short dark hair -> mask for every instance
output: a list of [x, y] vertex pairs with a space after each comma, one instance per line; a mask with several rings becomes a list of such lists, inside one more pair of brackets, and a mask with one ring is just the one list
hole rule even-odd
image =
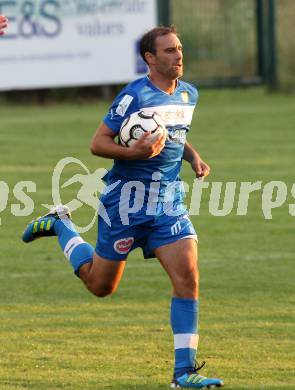
[[156, 50], [155, 43], [157, 37], [167, 35], [171, 33], [177, 35], [178, 35], [176, 30], [174, 26], [167, 27], [165, 26], [160, 26], [152, 29], [145, 33], [142, 37], [140, 41], [140, 53], [144, 61], [147, 63], [146, 59], [145, 58], [145, 53], [148, 52], [153, 53], [151, 54], [156, 54]]

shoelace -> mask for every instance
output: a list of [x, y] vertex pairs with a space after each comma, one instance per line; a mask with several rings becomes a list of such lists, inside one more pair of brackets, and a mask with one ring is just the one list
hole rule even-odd
[[190, 371], [190, 374], [194, 374], [199, 372], [198, 371], [202, 369], [205, 365], [206, 363], [204, 360], [200, 365], [196, 360], [193, 370]]
[[[200, 370], [205, 366], [206, 362], [204, 360], [200, 365], [196, 360], [194, 368], [189, 372], [187, 373], [190, 375], [197, 375], [195, 376], [199, 375], [198, 372]], [[206, 378], [204, 377], [200, 376], [203, 378]]]
[[199, 365], [200, 364], [196, 361], [194, 369], [195, 371], [199, 371], [201, 369], [205, 366], [206, 362], [204, 361]]

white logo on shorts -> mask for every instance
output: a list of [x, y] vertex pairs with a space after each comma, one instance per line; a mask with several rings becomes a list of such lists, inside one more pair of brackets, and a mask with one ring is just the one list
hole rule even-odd
[[130, 250], [134, 242], [134, 237], [127, 237], [129, 238], [124, 238], [116, 241], [113, 246], [115, 251], [120, 254], [127, 254]]
[[181, 229], [181, 225], [180, 221], [178, 221], [173, 225], [172, 225], [171, 229], [171, 233], [173, 236], [177, 234], [181, 231], [182, 227]]

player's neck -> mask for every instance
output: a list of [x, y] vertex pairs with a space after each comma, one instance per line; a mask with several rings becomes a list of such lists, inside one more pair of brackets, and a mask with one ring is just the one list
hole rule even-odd
[[148, 77], [153, 84], [164, 92], [170, 95], [172, 95], [174, 92], [177, 86], [177, 80], [171, 80], [164, 78], [156, 77], [153, 75], [149, 74]]

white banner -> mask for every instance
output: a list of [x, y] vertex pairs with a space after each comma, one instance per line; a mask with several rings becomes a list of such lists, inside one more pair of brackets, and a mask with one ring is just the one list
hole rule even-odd
[[4, 0], [0, 0], [0, 14], [6, 15], [10, 21], [10, 25], [6, 35], [0, 38], [0, 90], [25, 89], [122, 83], [128, 82], [146, 72], [146, 68], [139, 55], [138, 48], [138, 41], [143, 33], [157, 24], [157, 0]]

